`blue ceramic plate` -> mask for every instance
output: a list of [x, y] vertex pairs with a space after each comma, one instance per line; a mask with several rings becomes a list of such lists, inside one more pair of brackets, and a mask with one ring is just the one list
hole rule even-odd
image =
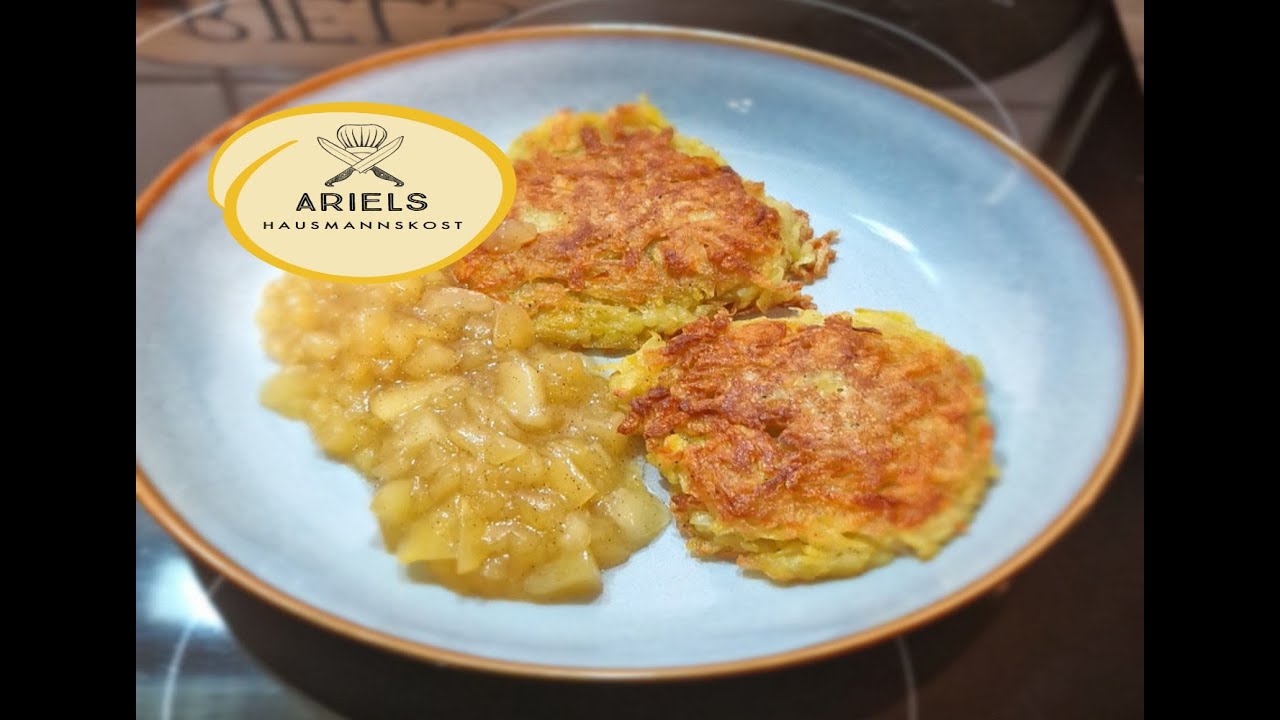
[[[136, 260], [137, 498], [185, 545], [224, 574], [267, 600], [344, 634], [424, 659], [505, 672], [580, 677], [663, 677], [719, 674], [786, 664], [872, 643], [945, 613], [1011, 575], [1060, 535], [1098, 495], [1128, 438], [1141, 392], [1142, 331], [1131, 286], [1106, 236], [1081, 203], [1040, 164], [964, 111], [901, 81], [833, 57], [749, 38], [664, 28], [574, 27], [483, 34], [408, 48], [338, 69], [271, 99], [193, 148], [139, 198]], [[764, 181], [770, 193], [810, 212], [815, 229], [839, 229], [838, 260], [811, 292], [824, 312], [864, 307], [902, 310], [985, 364], [1001, 475], [969, 530], [928, 563], [905, 558], [858, 578], [785, 588], [743, 576], [732, 563], [692, 560], [674, 527], [619, 568], [607, 571], [604, 594], [589, 604], [549, 606], [465, 598], [437, 586], [409, 581], [380, 545], [366, 484], [354, 471], [323, 458], [303, 425], [270, 413], [258, 404], [258, 388], [273, 368], [261, 349], [253, 317], [263, 286], [279, 273], [237, 246], [205, 191], [210, 150], [240, 123], [284, 106], [331, 101], [377, 101], [425, 109], [472, 126], [502, 146], [558, 108], [601, 109], [635, 98], [646, 92], [681, 131], [709, 142], [745, 177]]]

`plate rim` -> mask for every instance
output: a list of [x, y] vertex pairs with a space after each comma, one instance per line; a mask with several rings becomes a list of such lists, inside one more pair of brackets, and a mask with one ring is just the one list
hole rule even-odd
[[505, 660], [461, 652], [411, 640], [365, 626], [313, 606], [281, 590], [249, 572], [195, 531], [158, 491], [135, 456], [135, 498], [170, 536], [188, 551], [258, 599], [339, 635], [411, 658], [442, 665], [509, 675], [567, 680], [636, 681], [710, 678], [769, 670], [819, 660], [891, 639], [946, 615], [992, 590], [1037, 558], [1082, 517], [1098, 498], [1129, 446], [1140, 410], [1145, 375], [1143, 318], [1131, 277], [1112, 240], [1088, 208], [1060, 178], [1037, 158], [983, 120], [929, 90], [863, 64], [799, 46], [741, 34], [652, 24], [575, 24], [492, 30], [410, 44], [343, 64], [303, 80], [234, 115], [192, 145], [168, 165], [136, 198], [136, 231], [157, 203], [187, 170], [239, 128], [286, 103], [344, 79], [407, 60], [472, 47], [523, 41], [588, 37], [659, 38], [731, 46], [781, 56], [840, 71], [885, 88], [943, 114], [963, 126], [1025, 168], [1067, 211], [1088, 241], [1108, 279], [1125, 328], [1127, 362], [1124, 394], [1109, 440], [1085, 484], [1051, 522], [1004, 561], [967, 585], [917, 610], [858, 632], [792, 650], [720, 662], [656, 667], [588, 667]]

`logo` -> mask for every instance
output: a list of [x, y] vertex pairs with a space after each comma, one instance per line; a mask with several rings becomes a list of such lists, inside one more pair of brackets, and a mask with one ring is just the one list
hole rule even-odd
[[349, 124], [339, 127], [336, 134], [342, 144], [342, 148], [323, 137], [317, 137], [318, 142], [326, 152], [346, 164], [347, 168], [324, 183], [328, 187], [332, 187], [337, 183], [347, 179], [355, 172], [363, 173], [371, 171], [378, 178], [395, 183], [396, 188], [405, 184], [394, 176], [379, 168], [377, 164], [388, 158], [398, 150], [404, 139], [402, 135], [384, 146], [388, 133], [382, 126], [374, 124]]
[[443, 268], [472, 250], [498, 226], [514, 201], [515, 179], [511, 164], [499, 148], [481, 134], [454, 121], [416, 109], [368, 103], [331, 103], [294, 108], [258, 119], [231, 136], [215, 154], [209, 176], [209, 195], [223, 210], [223, 218], [232, 236], [253, 255], [285, 270], [310, 277], [351, 282], [380, 282], [405, 278]]

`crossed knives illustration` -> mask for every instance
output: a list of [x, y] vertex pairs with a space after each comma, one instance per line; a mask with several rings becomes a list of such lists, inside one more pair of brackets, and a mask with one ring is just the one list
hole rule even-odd
[[369, 124], [351, 124], [341, 126], [337, 132], [337, 137], [344, 144], [341, 146], [323, 137], [316, 138], [322, 148], [331, 155], [345, 163], [348, 167], [324, 183], [327, 188], [347, 179], [357, 172], [362, 173], [372, 171], [376, 177], [395, 183], [396, 187], [404, 186], [404, 182], [380, 168], [378, 164], [396, 152], [403, 143], [404, 137], [400, 136], [389, 142], [385, 142], [388, 133], [381, 126]]

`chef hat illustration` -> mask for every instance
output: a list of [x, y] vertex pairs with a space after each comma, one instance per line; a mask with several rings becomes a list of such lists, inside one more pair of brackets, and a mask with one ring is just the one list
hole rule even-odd
[[375, 124], [346, 124], [339, 127], [337, 131], [337, 137], [347, 150], [373, 150], [379, 148], [386, 139], [388, 133], [382, 126]]

